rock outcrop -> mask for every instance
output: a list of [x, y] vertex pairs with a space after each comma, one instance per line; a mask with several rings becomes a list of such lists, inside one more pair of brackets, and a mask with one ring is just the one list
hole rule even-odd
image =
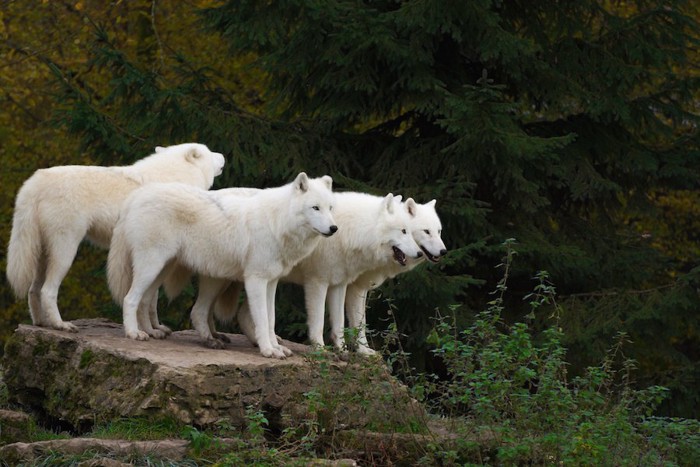
[[285, 360], [266, 359], [243, 336], [228, 334], [232, 342], [220, 350], [205, 348], [194, 331], [175, 332], [165, 340], [136, 341], [125, 338], [120, 324], [98, 319], [72, 321], [80, 328], [77, 334], [21, 324], [7, 343], [3, 363], [10, 401], [39, 411], [48, 416], [68, 423], [79, 431], [100, 422], [122, 417], [162, 417], [197, 426], [210, 426], [220, 421], [242, 427], [250, 410], [262, 411], [273, 427], [297, 426], [305, 421], [345, 428], [374, 428], [407, 425], [415, 418], [424, 416], [422, 407], [410, 399], [404, 387], [378, 365], [337, 361], [325, 353], [311, 352], [307, 346], [285, 342], [296, 354]]

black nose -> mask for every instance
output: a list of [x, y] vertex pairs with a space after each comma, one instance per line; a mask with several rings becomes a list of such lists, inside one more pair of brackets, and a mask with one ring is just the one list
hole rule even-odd
[[423, 256], [423, 252], [419, 250], [417, 253], [416, 258], [419, 258]]
[[339, 228], [335, 225], [332, 225], [330, 228], [330, 232], [333, 233], [335, 233], [338, 229]]
[[440, 252], [440, 256], [442, 256], [446, 254], [447, 253], [447, 249], [442, 249]]

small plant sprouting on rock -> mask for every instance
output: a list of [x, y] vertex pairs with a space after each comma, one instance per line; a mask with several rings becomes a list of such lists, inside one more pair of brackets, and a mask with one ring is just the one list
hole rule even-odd
[[190, 442], [190, 449], [195, 456], [201, 456], [202, 452], [212, 447], [213, 439], [211, 435], [192, 426], [188, 425], [183, 428], [182, 433], [182, 437]]
[[268, 430], [269, 422], [265, 415], [262, 411], [258, 410], [252, 405], [248, 405], [246, 408], [246, 413], [245, 417], [246, 421], [246, 432], [248, 440], [251, 444], [260, 446], [266, 443], [265, 435]]

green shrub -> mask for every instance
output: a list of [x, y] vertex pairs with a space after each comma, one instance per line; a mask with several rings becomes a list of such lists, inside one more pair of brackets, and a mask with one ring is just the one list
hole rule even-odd
[[[428, 337], [435, 356], [443, 362], [447, 374], [440, 378], [418, 375], [415, 394], [425, 394], [425, 400], [441, 415], [460, 420], [463, 436], [456, 453], [436, 452], [432, 454], [442, 459], [447, 455], [460, 462], [490, 459], [497, 463], [559, 463], [579, 465], [604, 465], [613, 461], [619, 465], [636, 465], [642, 461], [677, 463], [683, 465], [698, 457], [697, 422], [661, 419], [650, 416], [668, 393], [666, 389], [656, 386], [641, 390], [634, 389], [631, 384], [636, 362], [624, 356], [624, 347], [629, 342], [625, 333], [620, 333], [601, 364], [587, 369], [584, 375], [569, 380], [559, 319], [564, 310], [556, 303], [556, 291], [545, 272], [537, 273], [535, 290], [525, 298], [530, 301], [531, 311], [524, 322], [507, 324], [502, 317], [509, 273], [515, 255], [513, 239], [504, 243], [506, 253], [500, 266], [504, 274], [487, 309], [479, 313], [467, 328], [459, 330], [452, 317], [438, 315], [436, 325]], [[548, 313], [549, 324], [543, 332], [535, 334], [532, 323], [543, 313]], [[475, 437], [485, 442], [474, 443]]]

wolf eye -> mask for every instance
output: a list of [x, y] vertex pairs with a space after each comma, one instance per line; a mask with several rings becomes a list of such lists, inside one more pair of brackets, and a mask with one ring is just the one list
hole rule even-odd
[[312, 205], [312, 209], [318, 211], [320, 210], [319, 206], [317, 205], [313, 206]]
[[406, 232], [407, 234], [406, 229], [403, 229], [401, 230], [403, 234], [406, 234]]
[[427, 228], [426, 230], [425, 228], [424, 233], [430, 235], [430, 232]]

